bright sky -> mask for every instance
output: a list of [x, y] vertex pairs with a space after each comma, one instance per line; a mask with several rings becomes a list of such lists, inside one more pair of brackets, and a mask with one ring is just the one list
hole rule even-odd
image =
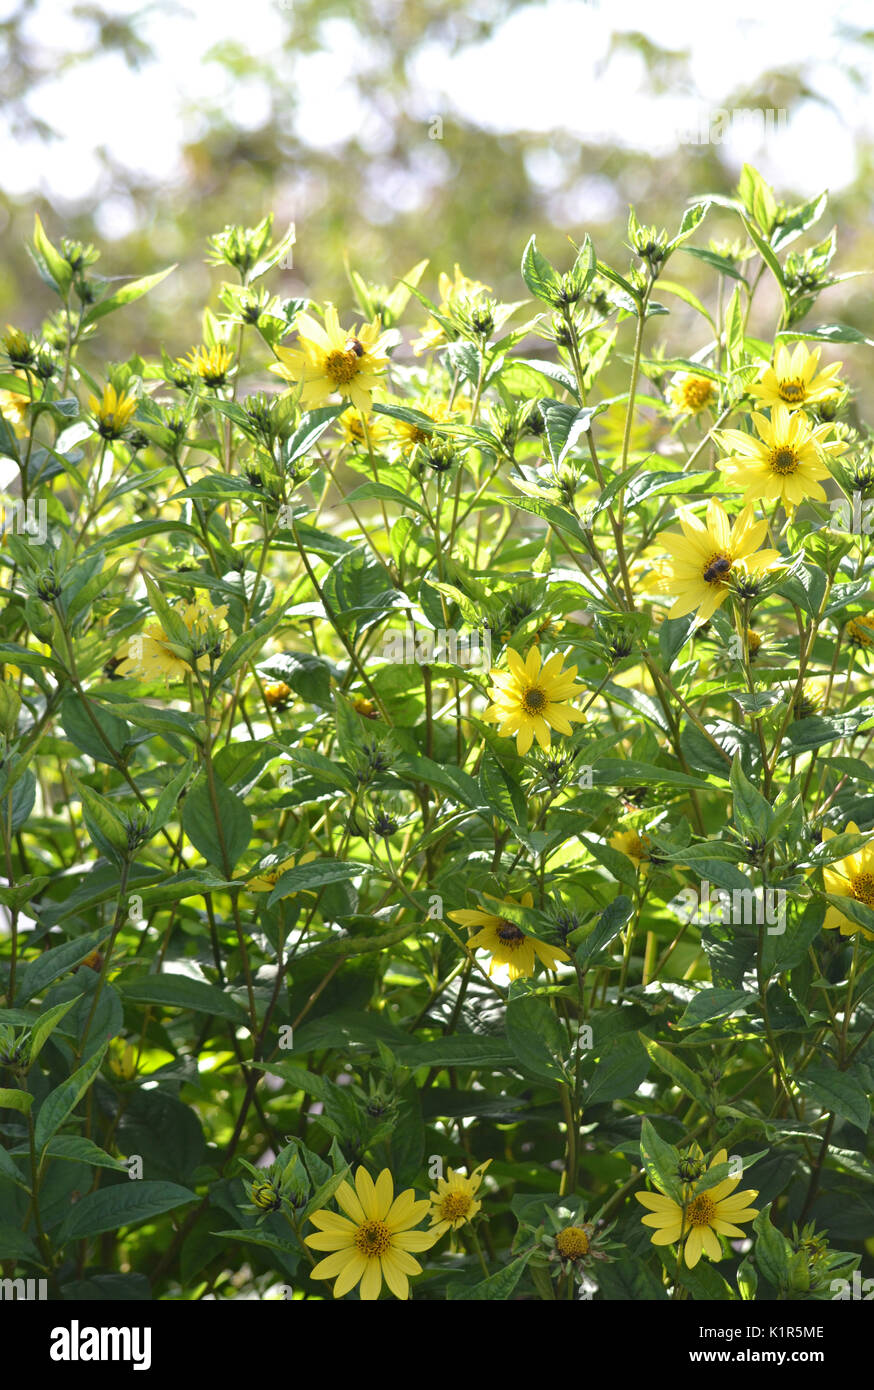
[[[870, 20], [868, 0], [842, 0], [839, 18], [818, 0], [731, 0], [730, 7], [703, 0], [603, 0], [547, 0], [514, 13], [492, 39], [452, 54], [437, 45], [419, 53], [412, 66], [423, 123], [438, 115], [449, 125], [455, 115], [496, 130], [562, 131], [587, 140], [602, 138], [657, 154], [673, 149], [685, 131], [708, 123], [729, 95], [772, 65], [803, 64], [808, 87], [826, 97], [829, 107], [809, 100], [782, 126], [778, 118], [763, 142], [756, 132], [730, 126], [723, 142], [732, 164], [750, 160], [777, 184], [811, 194], [848, 183], [855, 171], [854, 138], [874, 131], [874, 108], [845, 75], [850, 59], [874, 84], [874, 53], [849, 45], [844, 27]], [[256, 128], [268, 113], [267, 94], [257, 78], [233, 82], [220, 65], [203, 60], [215, 43], [236, 40], [256, 55], [277, 59], [293, 0], [187, 0], [175, 15], [157, 4], [141, 30], [160, 56], [134, 73], [114, 54], [42, 84], [32, 98], [33, 108], [63, 134], [49, 145], [14, 142], [0, 120], [3, 186], [13, 196], [39, 190], [57, 204], [85, 190], [104, 193], [96, 231], [105, 237], [129, 231], [131, 211], [112, 196], [95, 152], [102, 145], [113, 158], [163, 184], [179, 173], [179, 149], [199, 130], [198, 102], [218, 102], [227, 116], [243, 128]], [[301, 98], [296, 130], [309, 142], [325, 149], [356, 127], [375, 155], [385, 143], [386, 131], [360, 108], [349, 74], [378, 67], [379, 55], [367, 50], [351, 22], [335, 18], [324, 25], [331, 54], [278, 60]], [[626, 50], [609, 55], [611, 35], [616, 31], [640, 31], [667, 48], [690, 51], [695, 91], [652, 95], [638, 90], [642, 85], [642, 59]], [[89, 30], [64, 0], [42, 0], [27, 23], [46, 53], [86, 44]], [[530, 172], [547, 189], [558, 181], [558, 170], [542, 157]], [[111, 0], [107, 8], [133, 12], [140, 0]], [[0, 19], [12, 12], [15, 0], [0, 0]]]

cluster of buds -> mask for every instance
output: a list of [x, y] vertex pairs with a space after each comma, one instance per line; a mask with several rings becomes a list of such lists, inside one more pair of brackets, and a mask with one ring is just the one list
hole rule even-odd
[[482, 290], [474, 293], [460, 295], [453, 300], [451, 315], [462, 336], [478, 341], [487, 341], [495, 329], [497, 302]]
[[236, 269], [242, 278], [246, 278], [256, 265], [266, 254], [271, 242], [273, 218], [269, 214], [256, 227], [226, 226], [223, 231], [208, 238], [209, 254], [208, 263], [216, 265], [224, 263]]
[[640, 226], [632, 209], [629, 216], [628, 231], [629, 241], [634, 252], [648, 267], [653, 279], [657, 276], [666, 258], [668, 236], [666, 230], [653, 227]]
[[241, 1209], [257, 1216], [259, 1223], [275, 1212], [284, 1211], [291, 1214], [304, 1208], [311, 1194], [312, 1183], [299, 1151], [297, 1143], [293, 1140], [269, 1166], [261, 1169], [255, 1168], [243, 1159], [238, 1160], [251, 1176], [251, 1181], [242, 1179], [248, 1203]]
[[0, 1067], [5, 1067], [17, 1074], [24, 1075], [28, 1069], [29, 1061], [30, 1030], [26, 1029], [20, 1030], [4, 1025], [0, 1025]]

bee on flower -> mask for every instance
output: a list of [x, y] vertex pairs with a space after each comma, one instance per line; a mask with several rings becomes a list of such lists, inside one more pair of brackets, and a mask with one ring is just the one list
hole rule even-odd
[[322, 326], [311, 314], [299, 313], [295, 321], [300, 346], [292, 349], [280, 347], [275, 350], [279, 360], [269, 368], [290, 383], [301, 385], [301, 405], [306, 411], [324, 406], [335, 393], [349, 400], [365, 417], [372, 409], [373, 395], [388, 364], [387, 347], [396, 339], [393, 332], [381, 333], [379, 319], [350, 331], [342, 330], [335, 306], [327, 305]]
[[700, 622], [708, 621], [729, 595], [731, 583], [757, 577], [777, 566], [781, 558], [777, 549], [758, 549], [767, 534], [767, 521], [755, 521], [752, 506], [745, 507], [732, 525], [725, 511], [714, 498], [708, 504], [705, 524], [688, 508], [679, 508], [677, 514], [682, 531], [661, 531], [656, 537], [657, 544], [667, 551], [670, 558], [657, 563], [649, 591], [674, 595], [674, 602], [668, 614], [671, 619], [696, 611]]
[[[556, 970], [559, 962], [570, 960], [568, 954], [559, 947], [555, 947], [524, 931], [515, 923], [498, 913], [479, 909], [458, 909], [447, 914], [451, 920], [469, 928], [481, 928], [467, 942], [468, 950], [485, 949], [490, 955], [489, 976], [498, 968], [506, 965], [511, 980], [534, 975], [537, 961], [550, 970]], [[533, 907], [533, 895], [526, 891], [517, 904], [511, 897], [502, 900], [492, 899], [499, 907], [501, 902], [512, 906]]]

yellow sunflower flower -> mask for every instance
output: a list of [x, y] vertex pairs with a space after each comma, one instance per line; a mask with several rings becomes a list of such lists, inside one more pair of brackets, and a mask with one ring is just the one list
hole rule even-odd
[[[281, 876], [292, 868], [301, 866], [314, 860], [318, 857], [316, 851], [305, 852], [298, 860], [297, 854], [293, 853], [282, 860], [267, 861], [247, 882], [246, 886], [249, 891], [261, 893], [272, 891]], [[296, 891], [291, 891], [283, 896], [287, 898], [298, 896]]]
[[[753, 1220], [759, 1211], [748, 1206], [749, 1201], [758, 1196], [757, 1190], [734, 1191], [740, 1181], [739, 1177], [729, 1178], [698, 1194], [692, 1194], [682, 1206], [667, 1195], [647, 1191], [634, 1193], [637, 1200], [648, 1209], [649, 1214], [641, 1218], [644, 1225], [656, 1228], [651, 1238], [652, 1244], [667, 1245], [683, 1241], [682, 1258], [689, 1269], [694, 1268], [703, 1254], [715, 1262], [723, 1258], [719, 1235], [743, 1239], [744, 1233], [736, 1223]], [[711, 1168], [727, 1162], [727, 1151], [723, 1149], [718, 1152], [710, 1164]]]
[[301, 347], [296, 349], [276, 348], [279, 361], [270, 368], [291, 383], [302, 382], [301, 405], [307, 410], [323, 406], [335, 392], [349, 399], [356, 408], [365, 414], [371, 410], [373, 393], [388, 363], [385, 347], [391, 339], [391, 334], [381, 334], [378, 318], [354, 332], [347, 332], [340, 327], [337, 310], [331, 304], [326, 308], [324, 326], [306, 312], [299, 314], [295, 322]]
[[[850, 898], [874, 909], [874, 840], [855, 853], [824, 867], [823, 874], [826, 893]], [[874, 932], [868, 930], [842, 913], [840, 909], [830, 904], [827, 909], [823, 925], [827, 929], [839, 929], [842, 935], [849, 936], [859, 932], [869, 940], [874, 940]], [[859, 826], [853, 821], [849, 821], [843, 833], [859, 833]], [[823, 842], [828, 841], [836, 833], [828, 828], [823, 828]]]
[[366, 449], [368, 434], [372, 446], [382, 443], [388, 432], [385, 426], [379, 419], [355, 409], [347, 409], [337, 422], [341, 430], [345, 443], [355, 448]]
[[448, 1167], [448, 1178], [437, 1178], [437, 1191], [430, 1193], [431, 1207], [431, 1227], [439, 1239], [449, 1228], [455, 1230], [472, 1221], [481, 1208], [481, 1203], [476, 1196], [485, 1172], [492, 1160], [488, 1159], [474, 1170], [469, 1177]]
[[543, 663], [539, 649], [535, 643], [524, 658], [511, 647], [506, 651], [509, 672], [492, 670], [490, 674], [493, 684], [489, 691], [492, 703], [482, 715], [483, 721], [497, 723], [499, 737], [516, 736], [517, 753], [523, 757], [529, 750], [535, 738], [542, 749], [549, 749], [551, 742], [551, 729], [566, 735], [572, 734], [572, 722], [584, 722], [586, 716], [566, 702], [585, 692], [584, 687], [575, 683], [577, 669], [575, 665], [564, 671], [562, 667], [565, 654], [556, 652]]
[[850, 619], [845, 628], [845, 633], [848, 643], [862, 648], [868, 648], [874, 645], [874, 614], [863, 614]]
[[26, 413], [30, 403], [30, 398], [26, 395], [14, 391], [0, 390], [0, 413], [12, 426], [17, 436], [24, 434], [22, 427], [26, 418]]
[[263, 697], [266, 704], [271, 708], [283, 712], [294, 698], [292, 689], [283, 680], [265, 685], [263, 689]]
[[821, 456], [845, 453], [847, 446], [843, 441], [829, 437], [832, 430], [831, 424], [811, 426], [801, 411], [790, 412], [784, 404], [773, 406], [770, 420], [758, 411], [751, 417], [760, 438], [733, 429], [714, 431], [714, 437], [728, 454], [716, 464], [731, 486], [745, 487], [744, 502], [779, 500], [789, 516], [794, 514], [795, 507], [807, 497], [826, 502], [827, 496], [819, 481], [831, 475]]
[[723, 507], [713, 498], [707, 507], [706, 525], [687, 508], [677, 509], [682, 532], [664, 531], [656, 535], [656, 542], [669, 553], [670, 559], [659, 563], [651, 590], [675, 595], [675, 601], [668, 614], [668, 618], [676, 618], [697, 610], [700, 621], [707, 621], [729, 594], [729, 578], [736, 573], [742, 576], [756, 576], [780, 562], [779, 552], [773, 549], [757, 549], [767, 533], [767, 521], [755, 521], [752, 506], [746, 506], [731, 526]]
[[409, 1296], [408, 1276], [421, 1273], [421, 1267], [410, 1253], [428, 1250], [437, 1238], [436, 1232], [411, 1229], [429, 1212], [428, 1199], [416, 1200], [414, 1189], [407, 1189], [394, 1198], [393, 1180], [389, 1169], [382, 1170], [375, 1184], [363, 1167], [358, 1167], [355, 1177], [355, 1188], [342, 1181], [334, 1195], [345, 1216], [321, 1208], [308, 1218], [319, 1230], [305, 1238], [305, 1243], [316, 1250], [331, 1252], [313, 1268], [313, 1278], [334, 1279], [333, 1297], [340, 1298], [360, 1283], [360, 1297], [364, 1302], [379, 1299], [384, 1279], [394, 1297], [405, 1301]]
[[119, 438], [129, 423], [137, 408], [138, 403], [136, 398], [123, 392], [117, 393], [112, 384], [107, 384], [101, 400], [93, 395], [89, 396], [89, 407], [94, 417], [98, 433], [105, 439], [110, 440]]
[[[491, 955], [489, 975], [498, 967], [507, 966], [511, 980], [535, 975], [535, 959], [548, 969], [555, 970], [559, 961], [571, 959], [566, 952], [522, 931], [516, 924], [501, 916], [481, 909], [460, 909], [447, 914], [450, 919], [469, 928], [481, 927], [467, 942], [469, 949], [486, 949]], [[533, 907], [533, 895], [526, 891], [518, 904], [511, 897], [501, 900], [493, 899], [496, 903], [505, 902], [513, 906]]]
[[[119, 677], [138, 676], [146, 680], [185, 680], [192, 669], [191, 663], [182, 656], [177, 646], [170, 641], [161, 625], [157, 622], [148, 625], [141, 637], [131, 638], [132, 652], [115, 669]], [[193, 646], [199, 645], [216, 631], [227, 615], [227, 605], [214, 609], [206, 599], [181, 604], [178, 610], [190, 634]], [[208, 669], [210, 653], [205, 652], [196, 660], [198, 670]]]
[[799, 343], [792, 353], [786, 346], [777, 347], [773, 365], [765, 369], [758, 382], [751, 386], [750, 394], [761, 407], [774, 407], [781, 404], [793, 408], [822, 401], [835, 393], [840, 384], [836, 379], [842, 366], [840, 361], [817, 373], [821, 348], [809, 353], [803, 343]]
[[[457, 262], [454, 267], [454, 274], [452, 278], [445, 272], [441, 272], [438, 278], [438, 287], [440, 298], [437, 310], [445, 317], [450, 317], [454, 306], [459, 300], [473, 298], [490, 290], [489, 286], [465, 276]], [[443, 345], [448, 341], [445, 329], [435, 318], [429, 316], [421, 337], [412, 343], [413, 352], [417, 356]]]
[[630, 859], [638, 869], [650, 861], [649, 836], [634, 829], [617, 830], [608, 841], [609, 846], [615, 849]]
[[690, 374], [685, 374], [676, 378], [669, 391], [669, 398], [674, 408], [678, 413], [689, 414], [697, 414], [716, 402], [719, 396], [718, 384], [708, 377]]
[[226, 344], [220, 342], [211, 347], [201, 346], [191, 350], [188, 362], [180, 358], [180, 365], [196, 374], [207, 386], [216, 387], [223, 385], [226, 381], [233, 363], [233, 354]]

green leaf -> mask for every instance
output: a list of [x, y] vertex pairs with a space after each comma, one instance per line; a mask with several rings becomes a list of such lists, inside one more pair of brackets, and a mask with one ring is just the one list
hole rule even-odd
[[113, 850], [120, 854], [125, 854], [128, 846], [128, 836], [126, 827], [108, 799], [102, 796], [86, 784], [74, 779], [74, 784], [81, 800], [83, 820], [90, 837], [99, 849], [110, 854]]
[[175, 1183], [162, 1181], [136, 1180], [117, 1184], [88, 1193], [71, 1209], [61, 1228], [60, 1240], [63, 1244], [137, 1224], [197, 1200], [197, 1194]]
[[606, 406], [582, 407], [573, 406], [553, 401], [541, 401], [541, 410], [545, 426], [545, 433], [550, 455], [556, 467], [561, 465], [573, 449], [577, 447], [581, 436], [588, 431], [597, 415]]
[[35, 1265], [42, 1267], [42, 1262], [35, 1246], [29, 1236], [13, 1225], [1, 1224], [0, 1229], [0, 1260], [23, 1260]]
[[15, 1110], [23, 1114], [29, 1114], [34, 1098], [29, 1092], [8, 1088], [0, 1088], [0, 1110], [7, 1108]]
[[455, 1067], [485, 1067], [500, 1068], [516, 1064], [516, 1055], [507, 1040], [470, 1034], [460, 1035], [448, 1035], [430, 1042], [419, 1042], [408, 1044], [398, 1044], [393, 1050], [399, 1064], [409, 1068], [424, 1066]]
[[35, 960], [29, 963], [22, 972], [19, 988], [16, 993], [16, 1000], [22, 1004], [41, 992], [56, 979], [69, 972], [84, 960], [108, 938], [111, 929], [107, 927], [69, 941], [45, 951]]
[[592, 931], [577, 948], [575, 955], [576, 962], [581, 970], [587, 969], [606, 947], [614, 940], [634, 911], [632, 900], [625, 895], [618, 895], [603, 911]]
[[76, 1002], [79, 996], [59, 1004], [40, 1016], [33, 1026], [31, 1033], [29, 1052], [29, 1064], [33, 1065], [46, 1042], [54, 1029]]
[[121, 989], [122, 998], [128, 1003], [161, 1005], [165, 1007], [183, 1009], [227, 1019], [239, 1025], [247, 1020], [243, 1008], [219, 986], [178, 974], [161, 973], [144, 975], [137, 978], [127, 978]]
[[544, 1000], [533, 995], [511, 1000], [506, 1010], [506, 1030], [507, 1038], [519, 1063], [529, 1072], [548, 1080], [561, 1082], [565, 1080], [564, 1056], [567, 1050], [567, 1038], [554, 1011]]
[[46, 1096], [38, 1110], [35, 1123], [34, 1144], [38, 1154], [42, 1153], [49, 1141], [70, 1115], [87, 1089], [91, 1086], [102, 1064], [108, 1044], [104, 1042], [85, 1063], [64, 1082]]
[[92, 1166], [119, 1171], [127, 1172], [127, 1165], [121, 1160], [113, 1157], [87, 1137], [71, 1136], [56, 1136], [48, 1144], [45, 1151], [48, 1157], [86, 1163]]
[[198, 776], [186, 795], [182, 816], [183, 829], [191, 842], [207, 861], [229, 875], [247, 847], [252, 836], [253, 824], [251, 815], [242, 799], [213, 774], [214, 803], [207, 774], [204, 769]]
[[696, 1027], [709, 1020], [731, 1016], [737, 1013], [746, 1011], [755, 1001], [755, 996], [745, 991], [708, 987], [699, 991], [688, 1006], [676, 1026], [683, 1029]]
[[769, 1283], [779, 1290], [788, 1281], [791, 1248], [787, 1240], [772, 1224], [770, 1219], [771, 1203], [761, 1209], [753, 1224], [753, 1228], [757, 1237], [754, 1250], [755, 1263]]
[[372, 872], [372, 866], [360, 861], [341, 861], [326, 859], [314, 861], [289, 869], [279, 877], [267, 901], [269, 906], [294, 893], [322, 887], [327, 884], [345, 882]]
[[762, 968], [765, 979], [781, 974], [797, 966], [807, 958], [809, 948], [818, 935], [825, 917], [826, 905], [821, 899], [814, 899], [806, 904], [803, 912], [796, 922], [787, 922], [785, 933], [766, 933], [763, 941]]
[[[622, 1098], [632, 1098], [649, 1070], [649, 1058], [637, 1035], [629, 1034], [610, 1041], [609, 1047], [598, 1059], [594, 1071], [581, 1095], [585, 1107]], [[597, 1037], [595, 1037], [595, 1050], [597, 1053]]]
[[458, 1286], [450, 1288], [450, 1298], [472, 1301], [505, 1301], [511, 1297], [534, 1251], [529, 1250], [495, 1273], [470, 1288]]
[[852, 1072], [838, 1070], [831, 1062], [812, 1062], [796, 1078], [797, 1084], [802, 1091], [814, 1104], [847, 1120], [865, 1133], [868, 1129], [871, 1117], [870, 1100], [862, 1083]]
[[73, 272], [72, 267], [57, 250], [49, 239], [37, 214], [35, 218], [33, 245], [33, 257], [43, 279], [56, 287], [62, 298], [66, 298], [72, 282]]
[[678, 1174], [679, 1154], [676, 1148], [661, 1138], [651, 1121], [644, 1116], [641, 1127], [640, 1150], [643, 1167], [656, 1188], [660, 1190], [677, 1202], [683, 1202], [683, 1185]]
[[656, 1041], [641, 1034], [641, 1040], [652, 1062], [691, 1098], [697, 1102], [706, 1112], [712, 1112], [713, 1106], [709, 1094], [701, 1081], [688, 1065]]
[[162, 281], [176, 268], [175, 264], [162, 271], [130, 282], [106, 298], [93, 305], [85, 315], [83, 321], [83, 327], [86, 327], [119, 308], [138, 299]]
[[556, 308], [558, 301], [557, 297], [561, 287], [561, 278], [549, 261], [537, 249], [535, 236], [532, 236], [526, 246], [522, 256], [521, 273], [528, 288], [536, 298]]

